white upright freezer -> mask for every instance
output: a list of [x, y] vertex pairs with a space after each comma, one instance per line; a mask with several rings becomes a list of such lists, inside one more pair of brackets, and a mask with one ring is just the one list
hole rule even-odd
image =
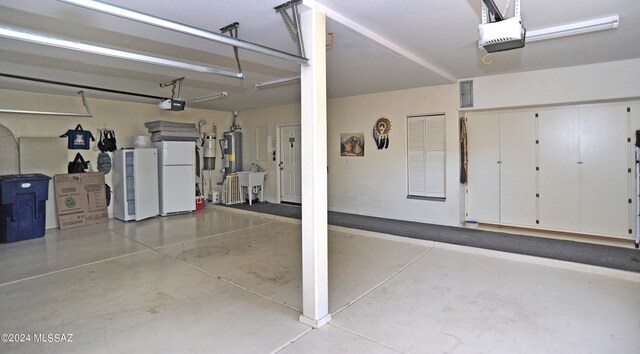
[[175, 141], [163, 141], [154, 143], [158, 153], [159, 197], [160, 195], [160, 215], [165, 216], [171, 214], [195, 211], [195, 142]]
[[157, 150], [153, 148], [137, 148], [133, 149], [115, 150], [113, 158], [113, 209], [114, 217], [124, 221], [135, 220], [137, 221], [159, 215], [158, 176], [158, 167]]

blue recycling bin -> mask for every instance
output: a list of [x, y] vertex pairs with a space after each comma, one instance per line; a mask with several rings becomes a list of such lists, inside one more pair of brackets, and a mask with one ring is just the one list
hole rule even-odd
[[41, 237], [45, 235], [46, 207], [45, 205], [48, 198], [48, 186], [50, 177], [42, 174], [21, 174], [17, 175], [6, 175], [0, 176], [0, 243], [8, 243]]

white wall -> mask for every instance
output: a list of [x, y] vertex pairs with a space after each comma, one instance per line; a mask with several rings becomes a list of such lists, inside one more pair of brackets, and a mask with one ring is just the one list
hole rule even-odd
[[[398, 219], [450, 225], [458, 225], [460, 221], [460, 201], [458, 135], [457, 84], [396, 91], [333, 99], [328, 101], [328, 124], [329, 210]], [[445, 202], [407, 199], [406, 122], [407, 114], [445, 113], [447, 121], [447, 197]], [[243, 130], [243, 162], [246, 169], [255, 159], [255, 127], [268, 125], [269, 135], [275, 137], [278, 124], [300, 122], [300, 105], [288, 105], [241, 112], [239, 117]], [[340, 157], [340, 133], [349, 133], [364, 132], [365, 140], [365, 157]], [[382, 116], [390, 118], [393, 124], [389, 149], [377, 150], [372, 135], [373, 124]], [[265, 198], [272, 202], [277, 201], [276, 162], [257, 162], [269, 172], [265, 186]]]
[[[256, 128], [266, 126], [268, 130], [267, 135], [276, 140], [277, 135], [278, 125], [295, 123], [300, 125], [300, 104], [292, 104], [240, 112], [238, 119], [242, 128], [243, 140], [243, 170], [249, 170], [251, 163], [256, 163], [269, 172], [265, 177], [264, 192], [264, 196], [267, 201], [274, 202], [279, 202], [276, 174], [278, 166], [278, 161], [273, 161], [271, 151], [267, 152], [267, 161], [258, 161], [256, 158]], [[277, 140], [273, 144], [273, 148], [277, 149]]]
[[[155, 102], [145, 103], [139, 103], [97, 99], [93, 99], [87, 93], [89, 106], [93, 114], [91, 118], [84, 117], [42, 116], [15, 114], [0, 114], [0, 124], [6, 126], [18, 137], [58, 137], [69, 129], [74, 129], [79, 122], [85, 130], [91, 130], [94, 136], [98, 138], [97, 130], [105, 127], [115, 130], [118, 148], [133, 147], [133, 137], [137, 135], [147, 135], [147, 129], [143, 126], [146, 121], [165, 120], [197, 123], [202, 120], [207, 122], [207, 127], [210, 132], [213, 128], [213, 124], [217, 124], [219, 133], [230, 126], [233, 113], [187, 108], [182, 112], [172, 112], [159, 110]], [[79, 97], [44, 94], [7, 90], [0, 90], [0, 108], [9, 109], [35, 110], [71, 112], [82, 112], [83, 108]], [[96, 143], [92, 143], [92, 148], [88, 150], [68, 150], [69, 161], [73, 159], [76, 153], [80, 152], [86, 160], [90, 160], [94, 169], [97, 168], [97, 156], [99, 152], [93, 149]], [[112, 172], [105, 177], [106, 182], [112, 186], [111, 180]], [[222, 179], [216, 171], [214, 183]], [[216, 169], [220, 169], [219, 157], [216, 162]]]
[[[464, 211], [459, 185], [458, 112], [458, 85], [454, 84], [332, 99], [328, 101], [329, 210], [458, 226]], [[563, 103], [640, 98], [640, 59], [529, 72], [474, 78], [474, 110], [526, 106], [553, 105]], [[19, 136], [58, 136], [78, 123], [94, 132], [105, 125], [116, 130], [119, 147], [130, 145], [132, 136], [146, 133], [143, 122], [161, 119], [188, 122], [207, 121], [210, 130], [213, 123], [217, 123], [219, 134], [227, 130], [231, 123], [231, 113], [187, 108], [184, 112], [159, 111], [154, 103], [149, 104], [93, 99], [89, 98], [89, 103], [94, 114], [94, 118], [42, 117], [20, 115], [0, 114], [0, 122]], [[447, 198], [445, 202], [406, 199], [406, 116], [414, 114], [445, 112], [447, 119]], [[276, 180], [277, 163], [268, 156], [266, 161], [256, 161], [255, 127], [266, 126], [270, 137], [277, 137], [277, 124], [300, 123], [300, 104], [293, 104], [240, 112], [239, 122], [243, 129], [243, 161], [245, 170], [255, 161], [269, 171], [265, 183], [265, 198], [273, 203], [278, 200]], [[4, 108], [78, 111], [83, 110], [79, 98], [0, 90], [0, 107]], [[339, 134], [364, 131], [366, 139], [365, 157], [339, 157]], [[393, 125], [389, 150], [377, 150], [371, 135], [373, 125], [380, 116], [391, 118]], [[98, 153], [90, 150], [82, 153], [94, 163]], [[75, 155], [75, 151], [69, 151], [69, 159]]]
[[506, 108], [526, 106], [536, 106], [569, 103], [575, 103], [610, 100], [632, 99], [640, 97], [640, 59], [628, 60], [560, 68], [472, 78], [473, 82], [474, 107], [467, 110]]

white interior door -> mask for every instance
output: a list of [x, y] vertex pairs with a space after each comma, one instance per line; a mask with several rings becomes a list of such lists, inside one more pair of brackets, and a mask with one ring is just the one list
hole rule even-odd
[[622, 236], [628, 236], [629, 216], [628, 170], [629, 166], [628, 119], [626, 105], [611, 105], [606, 106], [583, 107], [580, 111], [580, 185], [580, 230], [584, 232]]
[[284, 126], [280, 127], [280, 140], [279, 144], [280, 152], [280, 180], [281, 202], [302, 203], [301, 180], [301, 128], [299, 124], [292, 126]]
[[539, 144], [538, 148], [539, 158], [539, 213], [540, 227], [561, 230], [575, 231], [579, 230], [580, 178], [580, 170], [578, 162], [580, 158], [580, 116], [578, 108], [562, 108], [539, 112], [538, 120]]
[[536, 129], [535, 114], [531, 112], [500, 113], [500, 223], [524, 226], [536, 226], [537, 214], [536, 192], [537, 188], [536, 173], [535, 169], [536, 165]]
[[467, 220], [474, 220], [483, 222], [496, 223], [500, 222], [500, 171], [499, 164], [500, 154], [499, 137], [500, 133], [499, 114], [475, 114], [467, 118], [468, 152], [468, 183]]

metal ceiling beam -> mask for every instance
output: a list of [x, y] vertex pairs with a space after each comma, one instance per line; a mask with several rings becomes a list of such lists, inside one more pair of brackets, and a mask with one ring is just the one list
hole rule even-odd
[[169, 30], [201, 38], [251, 51], [304, 65], [308, 64], [309, 60], [303, 57], [261, 45], [231, 37], [190, 26], [149, 15], [113, 5], [93, 0], [58, 0], [58, 1], [82, 7], [123, 18], [150, 25]]
[[404, 57], [420, 65], [442, 77], [453, 83], [457, 81], [457, 78], [451, 73], [423, 59], [417, 55], [391, 41], [345, 16], [321, 4], [314, 0], [303, 0], [303, 4], [310, 8], [315, 8], [325, 13], [326, 16], [387, 48]]
[[99, 55], [169, 67], [209, 74], [213, 74], [242, 79], [243, 74], [211, 66], [205, 66], [184, 62], [141, 54], [88, 44], [79, 42], [23, 30], [23, 29], [9, 27], [0, 25], [0, 37], [8, 38], [28, 42]]

